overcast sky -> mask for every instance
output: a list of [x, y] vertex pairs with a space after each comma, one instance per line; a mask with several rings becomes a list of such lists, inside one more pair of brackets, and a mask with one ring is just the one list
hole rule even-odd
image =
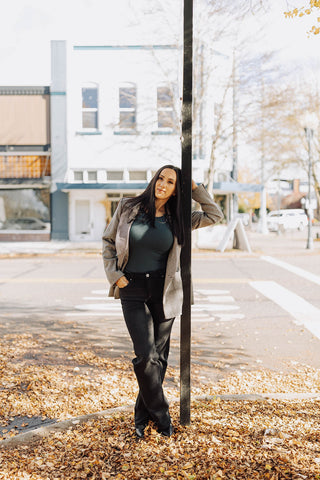
[[[115, 43], [171, 43], [175, 41], [174, 32], [181, 17], [182, 0], [162, 0], [163, 11], [154, 12], [150, 11], [151, 0], [9, 0], [2, 9], [2, 23], [0, 31], [0, 85], [50, 85], [50, 40], [65, 39], [81, 42], [94, 42], [106, 44]], [[266, 40], [256, 48], [262, 48], [267, 45], [269, 49], [281, 48], [283, 61], [290, 61], [303, 63], [305, 59], [311, 56], [315, 57], [320, 45], [320, 36], [308, 38], [306, 32], [313, 22], [310, 18], [305, 19], [285, 20], [283, 13], [287, 8], [287, 0], [272, 0], [274, 6], [270, 15], [266, 13], [261, 16], [250, 16], [247, 20], [247, 28], [255, 29], [259, 25], [265, 25], [267, 32]], [[171, 15], [166, 17], [166, 22], [159, 22], [159, 18], [169, 11]], [[140, 17], [141, 10], [145, 12], [144, 17]], [[158, 28], [159, 23], [163, 26]]]

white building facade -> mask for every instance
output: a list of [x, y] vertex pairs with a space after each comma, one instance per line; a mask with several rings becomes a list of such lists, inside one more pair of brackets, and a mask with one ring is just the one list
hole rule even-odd
[[[120, 197], [136, 195], [142, 191], [160, 166], [167, 164], [181, 166], [181, 124], [180, 117], [182, 98], [182, 49], [174, 45], [80, 45], [70, 44], [65, 41], [52, 41], [51, 125], [52, 163], [52, 238], [76, 241], [95, 241], [100, 239], [106, 224], [111, 219]], [[202, 142], [197, 141], [194, 153], [194, 177], [196, 181], [204, 181], [210, 155], [210, 141], [214, 127], [213, 96], [202, 99], [204, 103], [201, 124], [197, 128]]]

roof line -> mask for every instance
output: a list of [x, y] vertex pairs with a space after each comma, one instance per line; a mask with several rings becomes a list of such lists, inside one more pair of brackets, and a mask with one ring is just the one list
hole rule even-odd
[[162, 50], [160, 49], [167, 50], [180, 48], [176, 45], [165, 44], [161, 45], [160, 43], [156, 45], [74, 45], [73, 48], [75, 50]]
[[0, 86], [0, 95], [48, 95], [50, 92], [50, 87], [48, 86]]

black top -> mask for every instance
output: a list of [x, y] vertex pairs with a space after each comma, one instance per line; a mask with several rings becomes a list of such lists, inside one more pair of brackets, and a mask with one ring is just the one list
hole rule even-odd
[[155, 217], [155, 227], [152, 227], [147, 221], [144, 215], [139, 214], [134, 221], [131, 227], [129, 237], [129, 260], [126, 266], [127, 272], [148, 272], [160, 270], [165, 270], [167, 261], [168, 255], [173, 243], [173, 235], [167, 219], [165, 215], [161, 217]]

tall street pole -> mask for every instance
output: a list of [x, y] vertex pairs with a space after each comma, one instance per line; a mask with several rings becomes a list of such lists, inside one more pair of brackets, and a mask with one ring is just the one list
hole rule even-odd
[[306, 249], [313, 249], [312, 226], [312, 218], [311, 197], [311, 187], [312, 165], [312, 159], [311, 144], [311, 140], [313, 136], [313, 131], [311, 128], [307, 127], [305, 130], [308, 146], [308, 210], [308, 233], [307, 244]]
[[183, 216], [185, 228], [185, 243], [181, 253], [181, 271], [184, 297], [180, 327], [180, 423], [187, 426], [190, 422], [190, 400], [191, 396], [190, 392], [191, 338], [191, 228], [192, 176], [192, 107], [193, 63], [193, 0], [184, 0], [184, 23], [183, 34], [184, 38], [183, 53], [183, 91], [182, 114], [182, 194]]
[[[236, 52], [234, 48], [233, 55], [233, 66], [232, 70], [233, 84], [233, 108], [232, 106], [233, 114], [233, 122], [232, 145], [232, 160], [233, 158], [231, 177], [235, 182], [238, 182], [238, 87], [239, 89], [238, 83], [236, 63]], [[238, 213], [238, 194], [233, 192], [232, 197], [232, 207], [231, 218], [235, 217]]]
[[264, 132], [265, 128], [264, 121], [264, 116], [263, 107], [265, 94], [264, 91], [264, 82], [263, 77], [261, 71], [261, 180], [260, 203], [260, 209], [259, 214], [260, 218], [259, 222], [260, 226], [259, 232], [263, 234], [268, 234], [267, 221], [267, 197], [265, 177], [265, 149]]

